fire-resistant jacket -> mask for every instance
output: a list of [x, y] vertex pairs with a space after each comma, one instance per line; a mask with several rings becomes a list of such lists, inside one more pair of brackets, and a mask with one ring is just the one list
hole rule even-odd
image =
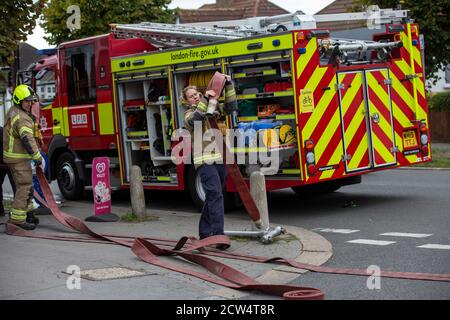
[[[209, 104], [213, 103], [213, 101], [207, 101], [203, 96], [198, 105], [189, 107], [184, 116], [184, 122], [185, 126], [191, 133], [193, 161], [196, 168], [205, 163], [209, 164], [216, 163], [221, 163], [222, 156], [219, 150], [222, 150], [223, 143], [222, 141], [216, 142], [212, 131], [207, 117], [206, 116], [202, 123], [202, 136], [197, 136], [194, 130], [193, 122], [194, 113], [198, 111], [205, 115]], [[221, 114], [216, 116], [219, 129], [222, 131], [222, 139], [226, 132], [226, 127], [224, 121], [224, 116], [229, 113], [235, 108], [236, 102], [236, 94], [233, 82], [227, 82], [225, 89], [225, 104], [220, 104], [218, 110]], [[202, 139], [200, 144], [196, 145], [198, 139]]]
[[34, 129], [35, 127], [32, 115], [26, 112], [15, 104], [8, 112], [5, 125], [3, 131], [3, 159], [5, 163], [16, 163], [27, 159], [31, 159], [41, 163], [42, 157], [38, 148], [34, 135]]

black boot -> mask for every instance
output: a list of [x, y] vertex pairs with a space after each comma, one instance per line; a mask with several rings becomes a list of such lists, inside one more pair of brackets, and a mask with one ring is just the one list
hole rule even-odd
[[33, 230], [37, 227], [35, 226], [37, 225], [33, 224], [26, 222], [19, 222], [21, 223], [14, 222], [10, 222], [13, 224], [25, 230]]
[[27, 212], [27, 215], [26, 222], [30, 224], [38, 225], [39, 223], [39, 219], [36, 217], [35, 216], [33, 211], [29, 211], [31, 212]]

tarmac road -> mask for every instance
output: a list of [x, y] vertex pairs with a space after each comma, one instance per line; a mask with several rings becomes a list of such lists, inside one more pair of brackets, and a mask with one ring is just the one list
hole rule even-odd
[[[299, 226], [319, 233], [333, 244], [333, 257], [324, 265], [332, 267], [367, 268], [372, 265], [379, 266], [382, 270], [439, 273], [450, 274], [450, 170], [391, 170], [363, 176], [363, 184], [346, 187], [330, 195], [300, 201], [288, 190], [271, 193], [269, 198], [271, 222]], [[376, 280], [363, 277], [321, 274], [308, 272], [291, 283], [307, 286], [314, 286], [324, 291], [327, 299], [450, 299], [450, 283], [412, 280], [389, 279], [385, 278], [381, 279], [377, 290]]]

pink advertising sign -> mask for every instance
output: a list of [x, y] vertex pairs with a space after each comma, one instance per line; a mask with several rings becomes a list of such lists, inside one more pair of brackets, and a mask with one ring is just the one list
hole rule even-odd
[[92, 182], [94, 201], [94, 216], [100, 215], [107, 214], [111, 213], [111, 191], [110, 187], [109, 166], [109, 157], [98, 157], [93, 159], [92, 166]]

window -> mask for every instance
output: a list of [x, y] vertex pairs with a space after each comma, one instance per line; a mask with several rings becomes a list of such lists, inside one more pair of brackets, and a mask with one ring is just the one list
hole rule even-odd
[[95, 91], [96, 87], [95, 78], [95, 58], [93, 45], [86, 45], [73, 48], [69, 48], [65, 50], [66, 56], [65, 60], [66, 66], [66, 72], [68, 91], [69, 105], [77, 105], [91, 103], [95, 103], [96, 101]]
[[55, 91], [51, 92], [51, 87], [55, 88], [55, 75], [53, 70], [44, 68], [38, 71], [35, 76], [36, 82], [36, 91], [40, 97], [41, 106], [46, 106], [52, 103], [55, 95]]

